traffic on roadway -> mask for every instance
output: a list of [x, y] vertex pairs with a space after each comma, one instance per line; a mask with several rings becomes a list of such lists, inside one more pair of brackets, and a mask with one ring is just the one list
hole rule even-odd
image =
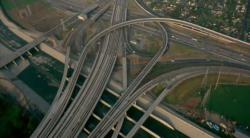
[[[114, 131], [112, 138], [118, 136], [128, 109], [144, 94], [159, 84], [167, 79], [169, 80], [167, 85], [160, 95], [156, 99], [140, 119], [136, 123], [132, 130], [124, 137], [133, 137], [140, 127], [160, 103], [164, 97], [183, 81], [193, 77], [204, 73], [207, 67], [200, 67], [183, 69], [160, 75], [160, 76], [147, 82], [146, 84], [142, 85], [142, 82], [155, 66], [163, 55], [167, 54], [170, 47], [170, 41], [184, 42], [190, 46], [195, 48], [229, 60], [231, 62], [248, 67], [250, 66], [250, 56], [241, 54], [225, 47], [216, 44], [216, 42], [208, 42], [201, 47], [197, 45], [198, 39], [188, 36], [184, 33], [178, 31], [169, 27], [170, 24], [185, 25], [210, 35], [215, 35], [239, 43], [245, 43], [200, 26], [179, 20], [168, 18], [164, 18], [156, 17], [145, 9], [135, 0], [134, 2], [141, 8], [151, 16], [148, 18], [141, 18], [129, 19], [129, 1], [125, 0], [103, 1], [99, 1], [95, 4], [84, 10], [81, 6], [75, 5], [69, 1], [63, 0], [50, 1], [54, 5], [62, 9], [77, 13], [63, 22], [68, 26], [73, 24], [73, 28], [68, 34], [63, 44], [67, 48], [65, 58], [65, 65], [61, 83], [50, 109], [31, 136], [33, 138], [56, 137], [54, 138], [65, 137], [78, 137], [83, 131], [88, 121], [91, 117], [98, 103], [101, 99], [103, 92], [108, 86], [118, 58], [119, 50], [123, 51], [123, 57], [125, 61], [123, 61], [123, 72], [124, 90], [116, 102], [109, 110], [92, 131], [88, 133], [88, 137], [93, 138], [104, 138], [110, 131]], [[128, 85], [127, 74], [126, 50], [130, 51], [128, 32], [130, 28], [135, 28], [151, 34], [157, 35], [162, 38], [163, 45], [159, 48], [155, 54], [133, 80]], [[110, 22], [110, 26], [92, 36], [89, 40], [83, 41], [84, 31], [96, 22], [104, 13], [112, 11]], [[14, 55], [9, 57], [4, 61], [0, 61], [0, 68], [5, 66], [28, 51], [46, 40], [57, 29], [62, 25], [58, 25], [46, 34], [20, 49]], [[78, 83], [90, 50], [93, 45], [98, 46], [97, 51], [89, 72], [83, 84], [79, 85]], [[183, 119], [176, 118], [171, 121], [181, 124], [187, 123], [187, 127], [176, 127], [176, 129], [192, 129], [197, 136], [215, 137], [215, 135], [196, 126]], [[73, 68], [73, 73], [69, 75], [71, 63], [70, 51], [72, 50], [72, 45], [76, 45], [80, 55]], [[234, 68], [226, 67], [224, 71], [231, 70], [228, 72], [236, 71], [249, 72], [246, 70]], [[146, 25], [148, 23], [156, 23], [161, 30], [157, 30]], [[218, 72], [218, 67], [210, 67], [210, 72]], [[138, 53], [138, 55], [143, 56], [143, 54]]]

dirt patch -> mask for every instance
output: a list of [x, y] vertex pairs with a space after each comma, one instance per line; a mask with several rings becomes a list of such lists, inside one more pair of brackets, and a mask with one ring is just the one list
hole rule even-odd
[[188, 110], [191, 110], [196, 109], [200, 104], [201, 100], [200, 96], [198, 99], [198, 97], [196, 98], [195, 96], [194, 98], [190, 98], [187, 102], [182, 105], [182, 106]]
[[28, 4], [24, 6], [14, 8], [7, 12], [10, 14], [9, 16], [24, 27], [33, 30], [31, 29], [36, 30], [41, 32], [45, 32], [49, 30], [61, 22], [60, 20], [67, 17], [67, 15], [61, 11], [57, 9], [52, 8], [49, 4], [41, 1], [38, 1], [31, 4]]

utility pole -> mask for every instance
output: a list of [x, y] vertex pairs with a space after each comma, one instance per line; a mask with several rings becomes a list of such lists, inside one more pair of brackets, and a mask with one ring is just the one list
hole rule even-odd
[[202, 80], [201, 87], [202, 88], [204, 88], [204, 86], [207, 86], [207, 80], [209, 69], [208, 67], [206, 70], [206, 72]]
[[221, 71], [219, 70], [218, 78], [217, 79], [215, 89], [217, 89], [219, 81], [221, 75]]
[[212, 88], [211, 84], [209, 88], [206, 92], [206, 94], [205, 94], [201, 104], [204, 109], [206, 108], [204, 108], [207, 102], [208, 101], [211, 94]]

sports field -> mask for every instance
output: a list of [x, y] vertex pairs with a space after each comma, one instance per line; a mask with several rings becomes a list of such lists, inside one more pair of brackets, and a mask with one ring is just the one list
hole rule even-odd
[[206, 106], [211, 111], [218, 113], [231, 120], [236, 121], [240, 123], [245, 125], [250, 126], [250, 86], [244, 86], [226, 85], [222, 85], [215, 90], [211, 92], [211, 95]]
[[[207, 86], [211, 86], [212, 90], [208, 99], [205, 106], [209, 111], [219, 114], [226, 118], [244, 125], [250, 126], [250, 108], [249, 110], [250, 104], [250, 78], [243, 76], [239, 78], [237, 85], [236, 84], [237, 76], [233, 75], [222, 75], [220, 79], [220, 83], [215, 90], [215, 85], [218, 75], [219, 74], [209, 74], [207, 80]], [[195, 110], [200, 107], [203, 97], [206, 91], [205, 88], [209, 87], [202, 87], [201, 83], [204, 77], [205, 76], [199, 76], [191, 79], [186, 80], [167, 96], [165, 101], [170, 104], [179, 106], [184, 108], [188, 110]], [[201, 88], [205, 90], [201, 91]]]
[[[204, 75], [198, 76], [187, 80], [182, 83], [178, 86], [166, 97], [166, 101], [171, 104], [179, 105], [186, 104], [190, 99], [204, 96], [204, 90], [202, 94], [200, 90], [210, 86], [214, 87], [216, 83], [218, 76], [218, 74], [209, 74], [206, 82], [206, 86], [202, 85], [202, 82], [204, 78]], [[239, 76], [233, 75], [221, 75], [219, 83], [221, 84], [236, 84], [236, 78]], [[239, 80], [238, 79], [238, 84], [250, 85], [250, 78], [248, 77], [241, 76]]]

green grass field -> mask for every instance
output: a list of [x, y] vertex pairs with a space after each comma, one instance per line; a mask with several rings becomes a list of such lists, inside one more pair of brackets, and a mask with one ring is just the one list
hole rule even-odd
[[[217, 89], [213, 90], [206, 104], [206, 108], [210, 111], [224, 116], [226, 118], [244, 125], [250, 126], [250, 108], [249, 110], [250, 104], [250, 78], [245, 77], [241, 77], [239, 81], [240, 84], [246, 84], [244, 85], [231, 85], [235, 83], [235, 78], [238, 76], [228, 75], [222, 75], [219, 83], [226, 83], [228, 84], [219, 85]], [[165, 99], [166, 102], [170, 104], [183, 106], [187, 105], [192, 98], [202, 98], [203, 94], [198, 93], [201, 88], [201, 84], [203, 76], [200, 76], [187, 80], [177, 87], [176, 87], [174, 91], [169, 94]], [[214, 86], [217, 79], [218, 74], [210, 74], [208, 78], [208, 83], [207, 81], [208, 86]]]
[[250, 104], [250, 86], [240, 86], [228, 85], [219, 86], [216, 90], [212, 91], [211, 95], [208, 102], [206, 106], [209, 110], [220, 114], [224, 116], [225, 117], [238, 122], [242, 124], [250, 126], [250, 108], [249, 110]]
[[[175, 88], [173, 92], [172, 92], [165, 98], [167, 103], [173, 104], [176, 105], [181, 105], [186, 103], [190, 99], [195, 97], [199, 97], [204, 96], [201, 94], [200, 96], [198, 93], [201, 89], [201, 83], [204, 77], [204, 75], [201, 75], [187, 80], [183, 82], [178, 86]], [[227, 83], [234, 84], [235, 82], [235, 78], [238, 76], [232, 75], [222, 75], [220, 79], [220, 83]], [[208, 77], [207, 82], [207, 86], [215, 86], [215, 84], [217, 80], [218, 74], [209, 74]], [[250, 78], [245, 77], [241, 77], [239, 80], [239, 83], [244, 84], [249, 84], [250, 87]], [[241, 91], [241, 89], [237, 90], [236, 88], [236, 91]], [[240, 93], [239, 95], [241, 95]]]

